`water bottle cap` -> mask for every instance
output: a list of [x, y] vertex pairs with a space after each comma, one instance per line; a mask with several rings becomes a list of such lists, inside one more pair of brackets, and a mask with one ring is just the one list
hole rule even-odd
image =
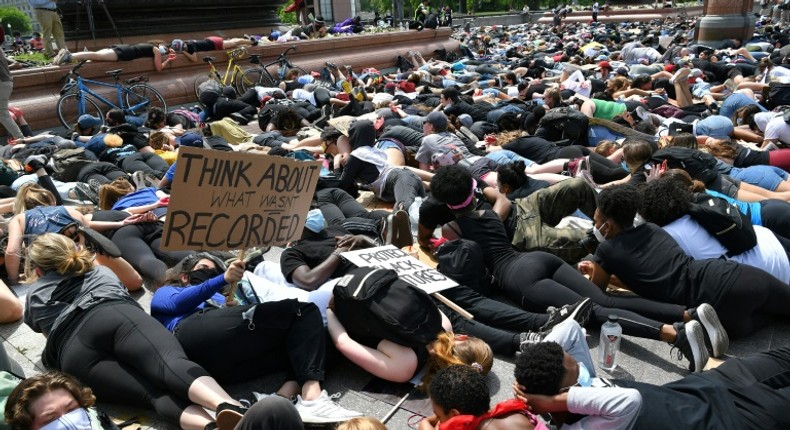
[[619, 316], [617, 315], [611, 314], [609, 315], [608, 316], [608, 322], [617, 323], [619, 322]]

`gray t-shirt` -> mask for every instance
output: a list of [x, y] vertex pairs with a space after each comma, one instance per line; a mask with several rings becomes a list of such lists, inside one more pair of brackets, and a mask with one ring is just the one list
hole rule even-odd
[[452, 133], [446, 132], [432, 134], [425, 136], [415, 158], [419, 163], [432, 164], [432, 156], [435, 154], [443, 154], [456, 149], [461, 153], [464, 159], [473, 163], [482, 157], [471, 154], [462, 141]]
[[3, 51], [0, 49], [0, 82], [12, 82], [12, 76], [9, 69], [8, 61]]

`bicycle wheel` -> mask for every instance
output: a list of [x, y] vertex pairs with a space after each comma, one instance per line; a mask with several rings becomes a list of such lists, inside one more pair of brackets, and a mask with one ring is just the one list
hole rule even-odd
[[162, 95], [154, 88], [147, 84], [135, 84], [128, 88], [128, 91], [125, 91], [125, 100], [129, 113], [136, 115], [149, 111], [150, 108], [155, 107], [161, 108], [164, 112], [168, 112], [166, 102]]
[[77, 106], [79, 101], [77, 93], [69, 93], [60, 97], [56, 106], [58, 118], [63, 126], [70, 131], [76, 123], [79, 117], [83, 114], [88, 114], [100, 118], [104, 123], [104, 116], [98, 104], [90, 98], [86, 97], [82, 114]]
[[[221, 90], [222, 87], [221, 82], [221, 78], [215, 73], [211, 73], [207, 74], [202, 74], [197, 76], [194, 83], [194, 89], [196, 97], [198, 102], [201, 106], [206, 107], [200, 101], [200, 95], [203, 90], [207, 88], [210, 88], [214, 90]], [[213, 84], [208, 84], [209, 81], [213, 81]]]
[[237, 81], [237, 88], [240, 94], [244, 94], [250, 89], [256, 86], [269, 87], [273, 87], [274, 85], [269, 75], [262, 72], [260, 68], [252, 68], [245, 71]]

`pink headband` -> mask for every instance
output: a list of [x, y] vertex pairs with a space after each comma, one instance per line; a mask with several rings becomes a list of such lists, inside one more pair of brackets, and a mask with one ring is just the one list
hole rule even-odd
[[448, 208], [453, 209], [451, 210], [461, 209], [467, 206], [471, 203], [472, 199], [474, 196], [474, 191], [477, 185], [477, 183], [475, 179], [473, 179], [471, 188], [469, 196], [462, 202], [460, 204], [456, 205], [447, 204]]

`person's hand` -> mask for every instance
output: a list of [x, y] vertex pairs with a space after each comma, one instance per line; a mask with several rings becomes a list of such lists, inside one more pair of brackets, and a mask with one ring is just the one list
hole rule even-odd
[[580, 273], [586, 276], [592, 276], [592, 275], [594, 268], [594, 264], [590, 261], [586, 260], [584, 261], [580, 261], [577, 266], [578, 269]]
[[172, 53], [168, 55], [167, 58], [168, 61], [172, 61], [176, 59], [176, 54], [174, 53]]
[[24, 142], [24, 138], [14, 139], [16, 138], [9, 138], [8, 141], [8, 145], [12, 145], [11, 146], [19, 144]]
[[156, 215], [151, 212], [147, 212], [142, 214], [135, 214], [128, 217], [122, 221], [122, 225], [128, 225], [140, 223], [155, 222], [157, 219]]
[[245, 269], [245, 265], [244, 261], [240, 260], [234, 260], [228, 267], [224, 274], [224, 278], [226, 283], [230, 284], [241, 280], [244, 274]]
[[336, 236], [336, 251], [343, 252], [370, 247], [371, 243], [365, 236], [357, 235], [345, 235], [341, 236]]
[[159, 208], [160, 207], [164, 207], [169, 205], [169, 201], [170, 197], [168, 196], [164, 196], [166, 197], [161, 197], [158, 201]]
[[227, 307], [231, 307], [238, 306], [239, 304], [235, 297], [229, 297], [231, 298], [226, 297], [225, 305], [223, 306]]

